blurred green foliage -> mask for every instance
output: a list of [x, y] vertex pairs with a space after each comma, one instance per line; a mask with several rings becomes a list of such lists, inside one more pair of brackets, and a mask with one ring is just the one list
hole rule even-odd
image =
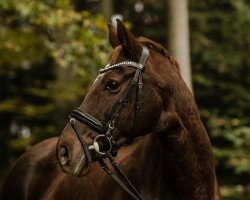
[[[78, 105], [86, 93], [88, 85], [92, 82], [98, 70], [108, 59], [107, 54], [110, 50], [106, 33], [106, 24], [103, 18], [99, 13], [98, 2], [88, 0], [84, 1], [74, 0], [74, 5], [82, 5], [80, 10], [85, 9], [89, 11], [75, 12], [69, 0], [39, 0], [35, 1], [25, 0], [6, 0], [0, 2], [0, 114], [0, 154], [1, 158], [0, 171], [0, 181], [6, 171], [7, 166], [29, 146], [48, 137], [59, 135], [67, 120], [67, 116], [71, 109]], [[212, 141], [217, 164], [217, 174], [224, 199], [237, 200], [249, 199], [250, 195], [250, 88], [250, 2], [245, 0], [223, 0], [219, 1], [209, 0], [189, 0], [191, 56], [195, 98], [200, 109], [201, 116]], [[132, 31], [138, 36], [143, 35], [166, 45], [167, 31], [166, 25], [168, 21], [167, 12], [167, 4], [165, 0], [147, 0], [143, 1], [127, 0], [114, 1], [114, 12], [123, 14], [125, 20], [132, 22]]]
[[250, 59], [249, 55], [250, 49], [250, 1], [236, 0], [211, 1], [202, 2], [195, 0], [190, 1], [191, 13], [190, 11], [192, 62], [194, 86], [195, 95], [200, 107], [201, 115], [208, 131], [211, 136], [218, 167], [217, 170], [219, 180], [221, 184], [221, 191], [225, 199], [233, 199], [241, 200], [250, 198], [250, 104]]
[[0, 83], [1, 87], [0, 94], [0, 121], [1, 125], [0, 134], [0, 155], [1, 159], [0, 170], [0, 180], [2, 180], [3, 174], [10, 163], [26, 149], [31, 145], [45, 138], [57, 135], [58, 136], [66, 123], [69, 111], [80, 102], [85, 94], [89, 84], [95, 77], [100, 66], [106, 63], [109, 48], [106, 34], [107, 30], [105, 21], [101, 15], [92, 15], [88, 11], [76, 12], [72, 9], [72, 6], [68, 0], [55, 1], [53, 0], [40, 0], [36, 1], [24, 0], [6, 0], [0, 2]]

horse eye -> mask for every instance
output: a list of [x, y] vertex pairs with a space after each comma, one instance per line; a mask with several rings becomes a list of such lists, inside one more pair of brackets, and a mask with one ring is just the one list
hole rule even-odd
[[119, 83], [113, 80], [109, 80], [106, 85], [106, 91], [107, 89], [110, 93], [114, 93], [118, 91], [120, 85], [119, 84]]

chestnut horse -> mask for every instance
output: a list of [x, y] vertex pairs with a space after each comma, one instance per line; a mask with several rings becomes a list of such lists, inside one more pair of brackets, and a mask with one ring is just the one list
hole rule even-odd
[[113, 49], [111, 59], [107, 67], [101, 70], [93, 85], [78, 110], [74, 110], [71, 115], [70, 123], [66, 125], [59, 139], [55, 138], [49, 139], [31, 148], [17, 161], [11, 169], [3, 186], [1, 196], [2, 200], [22, 199], [29, 200], [43, 199], [56, 200], [71, 200], [80, 199], [93, 200], [110, 199], [117, 200], [134, 199], [131, 195], [125, 191], [109, 176], [103, 170], [98, 163], [103, 160], [107, 167], [112, 167], [107, 161], [107, 157], [114, 158], [142, 198], [137, 199], [153, 200], [220, 200], [220, 195], [216, 178], [214, 161], [211, 144], [205, 129], [201, 121], [194, 98], [181, 77], [178, 64], [161, 45], [146, 38], [135, 38], [131, 32], [126, 29], [122, 22], [118, 20], [117, 31], [109, 24], [109, 39]]

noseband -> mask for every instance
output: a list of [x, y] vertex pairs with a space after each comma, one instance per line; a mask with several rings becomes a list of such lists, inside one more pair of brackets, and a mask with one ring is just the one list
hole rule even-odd
[[[118, 165], [113, 158], [117, 155], [117, 146], [114, 140], [112, 135], [112, 131], [115, 127], [116, 122], [119, 117], [122, 110], [127, 104], [134, 90], [137, 90], [136, 97], [134, 116], [134, 121], [132, 131], [134, 131], [136, 123], [138, 110], [140, 110], [141, 106], [141, 99], [143, 82], [142, 81], [142, 73], [145, 67], [146, 62], [149, 56], [149, 51], [147, 47], [143, 46], [142, 49], [142, 54], [139, 63], [132, 61], [128, 60], [111, 65], [109, 64], [104, 68], [100, 69], [100, 73], [102, 73], [122, 67], [132, 67], [136, 69], [134, 76], [127, 88], [118, 101], [114, 106], [109, 116], [111, 116], [109, 120], [105, 124], [101, 122], [90, 114], [86, 112], [79, 109], [73, 110], [70, 115], [70, 123], [78, 138], [80, 142], [86, 156], [88, 163], [92, 163], [92, 159], [90, 151], [95, 151], [100, 154], [106, 155], [116, 172], [117, 172], [118, 176], [109, 169], [105, 162], [101, 159], [98, 160], [102, 168], [126, 191], [135, 199], [139, 200], [143, 199], [137, 191], [133, 186], [125, 175], [121, 170]], [[94, 138], [94, 141], [92, 145], [87, 145], [80, 133], [78, 131], [76, 125], [76, 121], [82, 122], [90, 128], [99, 134]], [[108, 148], [106, 149], [101, 149], [100, 144], [99, 146], [100, 141], [104, 142]], [[121, 179], [127, 183], [127, 185], [123, 183]]]

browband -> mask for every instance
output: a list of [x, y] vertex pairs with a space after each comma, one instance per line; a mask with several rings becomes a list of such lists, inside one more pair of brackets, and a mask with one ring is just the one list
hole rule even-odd
[[145, 64], [149, 56], [149, 51], [147, 47], [143, 46], [142, 47], [142, 55], [140, 59], [139, 63], [129, 60], [128, 60], [118, 63], [112, 65], [111, 66], [109, 62], [104, 68], [100, 69], [100, 73], [104, 73], [110, 70], [116, 69], [122, 67], [128, 66], [129, 67], [133, 67], [140, 70], [141, 71], [145, 70], [144, 69]]

